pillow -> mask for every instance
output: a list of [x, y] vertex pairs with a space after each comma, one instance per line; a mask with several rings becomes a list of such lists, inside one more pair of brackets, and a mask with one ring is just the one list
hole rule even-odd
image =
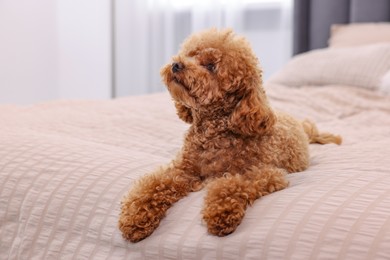
[[330, 34], [331, 34], [329, 41], [329, 47], [343, 47], [360, 46], [370, 44], [385, 42], [390, 42], [390, 23], [357, 23], [355, 24], [338, 24], [332, 25]]
[[382, 92], [384, 92], [388, 94], [390, 94], [390, 70], [382, 77], [381, 82], [379, 88]]
[[328, 48], [311, 51], [295, 56], [278, 72], [270, 77], [269, 81], [272, 82], [296, 87], [306, 85], [326, 85], [335, 84], [355, 86], [370, 89], [374, 89], [379, 87], [380, 81], [384, 74], [390, 70], [390, 43], [388, 44], [379, 44], [347, 48]]

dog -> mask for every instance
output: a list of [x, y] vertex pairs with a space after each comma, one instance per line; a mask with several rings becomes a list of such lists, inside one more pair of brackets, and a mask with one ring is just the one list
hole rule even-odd
[[233, 232], [242, 221], [247, 207], [260, 197], [283, 189], [288, 186], [286, 174], [305, 170], [309, 164], [308, 143], [341, 143], [341, 137], [327, 133], [319, 133], [315, 125], [309, 121], [300, 122], [287, 114], [273, 111], [268, 102], [262, 83], [262, 74], [258, 61], [246, 39], [237, 35], [231, 30], [210, 29], [190, 36], [184, 43], [179, 53], [161, 71], [162, 79], [171, 95], [179, 118], [191, 125], [185, 137], [184, 144], [179, 154], [169, 165], [141, 178], [122, 201], [119, 226], [124, 238], [132, 242], [137, 242], [147, 237], [158, 227], [161, 220], [172, 205], [192, 191], [197, 191], [206, 186], [208, 190], [204, 202], [203, 219], [210, 234], [224, 236]]

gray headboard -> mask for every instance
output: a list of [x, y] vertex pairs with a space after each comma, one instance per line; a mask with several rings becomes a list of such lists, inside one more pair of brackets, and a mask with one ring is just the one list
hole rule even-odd
[[293, 55], [303, 52], [314, 49], [326, 47], [329, 36], [330, 28], [331, 24], [340, 23], [373, 22], [390, 21], [390, 0], [294, 0]]

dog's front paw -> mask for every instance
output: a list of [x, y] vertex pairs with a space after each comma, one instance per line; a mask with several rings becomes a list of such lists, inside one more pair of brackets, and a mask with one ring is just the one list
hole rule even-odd
[[203, 218], [207, 224], [208, 232], [214, 235], [221, 236], [225, 236], [235, 231], [238, 226], [241, 222], [245, 214], [245, 206], [232, 199], [230, 201], [226, 200], [209, 204], [203, 211]]
[[128, 225], [128, 223], [120, 221], [119, 226], [120, 230], [122, 231], [122, 235], [123, 237], [131, 242], [135, 243], [140, 241], [144, 239], [149, 236], [153, 232], [155, 228], [151, 227], [139, 227], [135, 225]]
[[280, 175], [272, 174], [269, 178], [267, 185], [266, 185], [261, 193], [262, 196], [284, 189], [289, 185], [289, 183], [284, 176], [285, 175]]
[[122, 236], [126, 239], [134, 243], [142, 240], [147, 237], [154, 231], [157, 226], [151, 224], [146, 221], [141, 221], [140, 224], [136, 223], [138, 221], [130, 220], [132, 219], [121, 218], [119, 222], [119, 228], [122, 232]]
[[157, 208], [141, 207], [138, 208], [133, 205], [128, 206], [123, 205], [121, 214], [119, 220], [119, 228], [121, 231], [124, 238], [132, 242], [137, 242], [149, 236], [159, 225], [161, 219], [163, 218], [164, 214], [162, 210], [160, 212]]

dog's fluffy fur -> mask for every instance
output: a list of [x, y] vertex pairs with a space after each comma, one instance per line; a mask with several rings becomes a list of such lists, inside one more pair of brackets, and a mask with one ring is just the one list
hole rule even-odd
[[236, 35], [230, 30], [221, 30], [211, 29], [191, 36], [186, 40], [177, 56], [173, 57], [173, 62], [162, 68], [161, 75], [173, 99], [179, 117], [191, 125], [186, 135], [182, 150], [170, 165], [144, 177], [136, 184], [122, 202], [122, 209], [119, 221], [119, 227], [125, 238], [133, 242], [139, 241], [150, 235], [157, 227], [169, 208], [177, 201], [192, 191], [198, 191], [206, 182], [208, 191], [204, 203], [203, 218], [210, 233], [219, 236], [224, 236], [233, 232], [242, 221], [247, 207], [260, 197], [287, 187], [286, 174], [305, 170], [309, 163], [308, 144], [316, 142], [324, 144], [332, 142], [340, 144], [341, 137], [318, 132], [314, 124], [308, 121], [300, 122], [288, 115], [274, 112], [269, 105], [262, 84], [261, 71], [256, 57], [245, 39]]

